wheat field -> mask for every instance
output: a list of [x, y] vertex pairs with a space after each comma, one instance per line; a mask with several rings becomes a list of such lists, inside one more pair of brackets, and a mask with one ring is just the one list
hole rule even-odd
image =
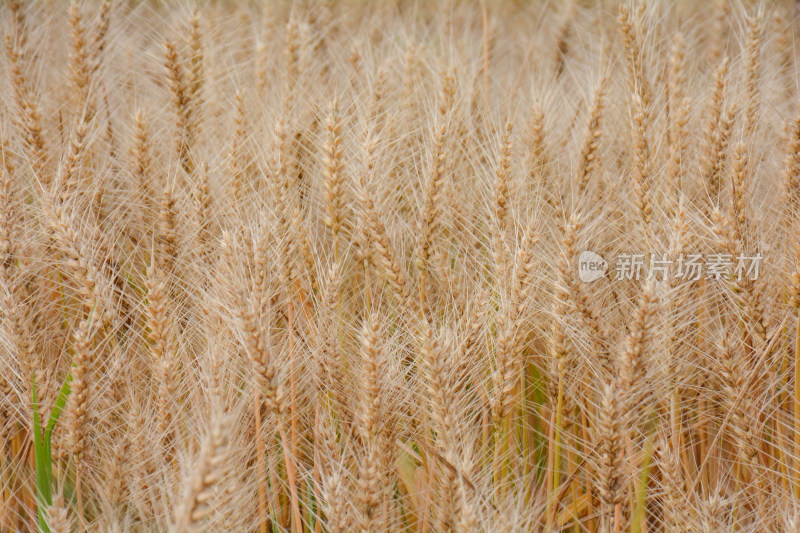
[[796, 2], [465, 1], [101, 1], [9, 0], [0, 4], [5, 50], [0, 63], [0, 531], [209, 532], [800, 532], [800, 80]]

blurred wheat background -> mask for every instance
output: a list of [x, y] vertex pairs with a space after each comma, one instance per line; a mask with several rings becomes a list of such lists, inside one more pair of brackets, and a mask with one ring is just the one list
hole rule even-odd
[[[0, 66], [0, 531], [424, 532], [589, 531], [800, 531], [800, 125], [795, 2], [423, 1], [173, 2], [8, 0], [0, 8], [5, 47]], [[577, 256], [586, 249], [610, 259], [621, 254], [762, 255], [758, 277], [680, 280], [674, 262], [661, 277], [581, 281]]]

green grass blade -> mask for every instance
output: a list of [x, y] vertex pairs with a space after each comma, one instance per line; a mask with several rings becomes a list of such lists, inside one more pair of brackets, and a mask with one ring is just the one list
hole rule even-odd
[[70, 373], [65, 380], [60, 392], [52, 409], [50, 415], [45, 433], [45, 439], [49, 442], [53, 430], [64, 408], [65, 408], [68, 397], [71, 391], [72, 374]]
[[50, 414], [46, 428], [42, 429], [40, 412], [37, 394], [35, 376], [32, 382], [33, 423], [34, 441], [35, 469], [36, 478], [38, 519], [40, 531], [49, 533], [49, 529], [46, 523], [45, 516], [46, 510], [52, 503], [52, 491], [53, 483], [51, 445], [51, 437], [60, 416], [64, 409], [71, 390], [72, 375], [70, 373], [66, 378]]
[[35, 473], [36, 479], [38, 520], [40, 531], [49, 533], [49, 529], [46, 523], [45, 516], [46, 510], [52, 502], [52, 466], [49, 442], [44, 439], [40, 420], [40, 416], [35, 376], [32, 381], [32, 399], [35, 467]]
[[654, 448], [654, 435], [651, 435], [645, 443], [643, 463], [641, 466], [638, 482], [635, 488], [635, 506], [632, 515], [630, 530], [631, 533], [640, 533], [642, 530], [642, 525], [644, 521], [647, 510], [647, 495]]

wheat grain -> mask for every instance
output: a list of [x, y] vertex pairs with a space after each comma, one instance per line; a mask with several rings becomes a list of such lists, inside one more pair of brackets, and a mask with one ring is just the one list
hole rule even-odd
[[800, 481], [799, 244], [800, 146], [792, 2], [748, 3], [569, 2], [556, 6], [534, 2], [426, 3], [303, 2], [241, 3], [9, 2], [0, 8], [0, 28], [5, 38], [0, 129], [0, 530], [345, 532], [350, 531], [779, 531], [796, 527]]

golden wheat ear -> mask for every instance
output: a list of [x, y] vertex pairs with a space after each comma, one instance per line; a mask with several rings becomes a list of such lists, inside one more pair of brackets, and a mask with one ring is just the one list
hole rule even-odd
[[800, 120], [794, 3], [578, 1], [374, 2], [317, 0], [296, 2], [32, 2], [0, 1], [0, 28], [5, 44], [0, 77], [0, 531], [7, 531], [460, 532], [487, 531], [780, 531], [797, 529], [800, 492]]

